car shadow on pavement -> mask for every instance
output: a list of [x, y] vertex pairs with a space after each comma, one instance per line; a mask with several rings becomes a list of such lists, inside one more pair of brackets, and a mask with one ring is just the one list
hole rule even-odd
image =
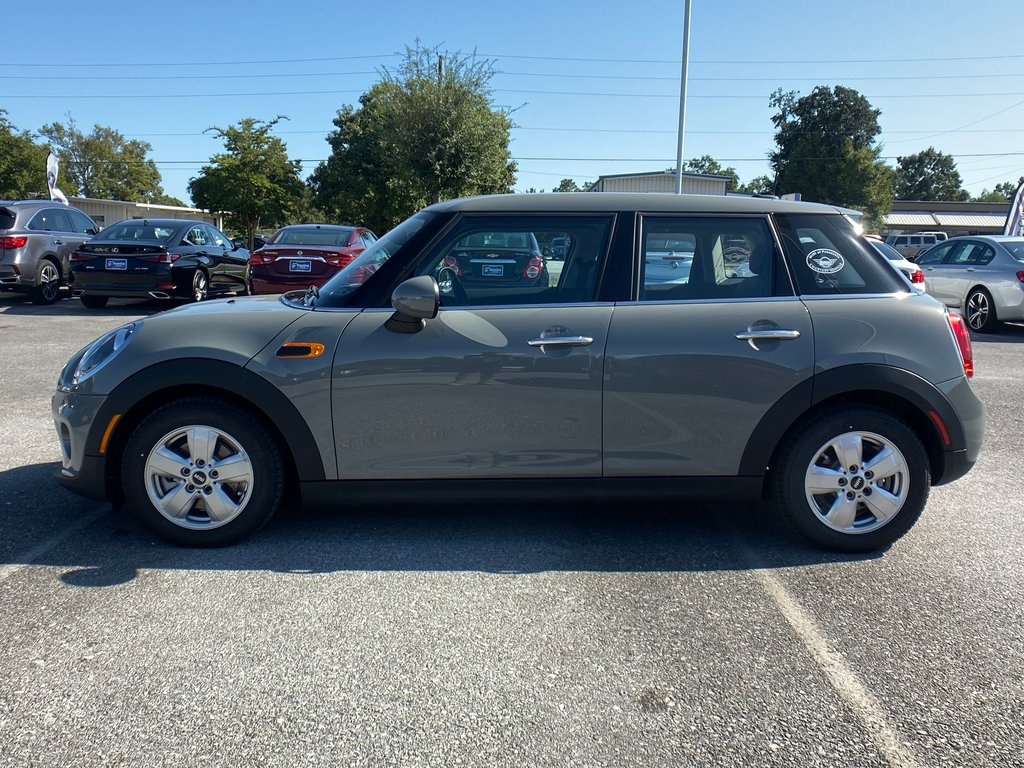
[[974, 332], [971, 333], [971, 341], [976, 344], [981, 343], [1024, 343], [1024, 324], [1014, 323], [1004, 323], [993, 332], [981, 334]]
[[259, 533], [236, 546], [214, 549], [185, 549], [164, 543], [138, 524], [129, 514], [80, 498], [57, 485], [53, 478], [58, 464], [39, 464], [0, 471], [0, 571], [5, 565], [58, 568], [62, 582], [74, 587], [104, 587], [131, 582], [142, 569], [266, 571], [301, 575], [348, 571], [421, 571], [531, 574], [546, 572], [696, 572], [769, 568], [873, 559], [873, 555], [844, 555], [826, 552], [806, 544], [777, 521], [769, 504], [612, 503], [538, 503], [378, 504], [331, 510], [284, 509]]
[[149, 315], [177, 306], [182, 302], [139, 299], [112, 299], [106, 307], [95, 309], [85, 308], [78, 299], [72, 298], [62, 291], [61, 298], [52, 304], [35, 304], [27, 294], [15, 293], [0, 293], [0, 314], [32, 316], [70, 316], [87, 315], [91, 317], [111, 317]]

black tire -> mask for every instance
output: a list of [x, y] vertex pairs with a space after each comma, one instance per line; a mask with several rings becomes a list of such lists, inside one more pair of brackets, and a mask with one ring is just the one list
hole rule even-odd
[[965, 318], [970, 329], [978, 333], [990, 333], [996, 331], [1000, 325], [992, 298], [990, 293], [983, 288], [975, 288], [969, 293], [965, 302]]
[[[900, 419], [885, 411], [864, 407], [850, 407], [823, 414], [798, 428], [784, 440], [773, 476], [775, 500], [788, 521], [796, 530], [821, 547], [840, 552], [867, 552], [889, 546], [907, 532], [919, 518], [927, 501], [930, 487], [930, 467], [925, 449], [916, 433]], [[849, 460], [840, 465], [840, 452]], [[830, 511], [834, 516], [831, 522], [827, 519]]]
[[43, 258], [38, 262], [35, 277], [35, 286], [32, 291], [32, 301], [39, 305], [49, 305], [54, 303], [59, 299], [61, 282], [61, 274], [60, 269], [55, 262], [48, 258]]
[[[233, 544], [255, 533], [269, 521], [280, 504], [284, 483], [283, 455], [274, 436], [262, 420], [229, 401], [210, 397], [192, 397], [170, 402], [147, 416], [130, 435], [122, 460], [122, 483], [126, 504], [150, 530], [171, 543], [192, 547], [213, 547]], [[229, 471], [233, 474], [229, 481], [224, 478]]]
[[94, 309], [98, 309], [106, 307], [110, 298], [107, 296], [84, 294], [80, 296], [81, 303], [87, 308]]
[[196, 269], [193, 275], [191, 293], [191, 300], [197, 302], [201, 302], [207, 299], [209, 295], [209, 277], [203, 269]]

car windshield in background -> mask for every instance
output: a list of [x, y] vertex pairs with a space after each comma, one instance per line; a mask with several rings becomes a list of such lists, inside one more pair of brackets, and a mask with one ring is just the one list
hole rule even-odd
[[281, 232], [280, 236], [271, 243], [281, 245], [346, 245], [352, 234], [353, 229], [329, 229], [307, 228], [298, 229], [290, 228]]
[[176, 229], [166, 226], [155, 226], [144, 221], [127, 221], [112, 225], [96, 236], [95, 240], [118, 241], [168, 242]]
[[409, 218], [374, 242], [351, 262], [338, 272], [320, 289], [318, 305], [326, 306], [344, 306], [344, 299], [350, 295], [372, 275], [399, 249], [433, 218], [432, 214], [420, 213]]
[[887, 243], [874, 241], [870, 241], [872, 246], [890, 261], [904, 261], [904, 256]]

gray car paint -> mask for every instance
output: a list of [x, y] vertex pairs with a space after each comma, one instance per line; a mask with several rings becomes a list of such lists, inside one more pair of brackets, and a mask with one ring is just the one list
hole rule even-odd
[[[660, 476], [724, 476], [737, 474], [748, 438], [769, 408], [791, 389], [811, 377], [813, 371], [815, 334], [805, 305], [795, 298], [754, 300], [717, 300], [617, 305], [609, 336], [604, 412], [605, 474], [609, 476], [645, 475]], [[739, 334], [753, 330], [794, 330], [800, 335], [793, 339], [751, 342], [735, 338]]]
[[942, 254], [964, 241], [981, 243], [990, 247], [996, 252], [989, 264], [956, 264], [930, 263], [918, 264], [924, 272], [926, 291], [952, 308], [964, 308], [969, 293], [978, 286], [986, 289], [992, 297], [996, 315], [1000, 321], [1024, 321], [1024, 284], [1017, 277], [1018, 272], [1024, 271], [1024, 263], [1011, 256], [1001, 245], [1002, 237], [964, 236], [949, 239], [935, 248], [943, 248]]
[[[523, 477], [576, 477], [601, 475], [601, 412], [604, 351], [612, 309], [610, 305], [528, 306], [501, 308], [445, 308], [417, 334], [398, 334], [383, 327], [392, 313], [388, 310], [361, 312], [344, 332], [334, 364], [333, 418], [337, 437], [339, 478], [356, 479]], [[590, 345], [552, 348], [527, 344], [532, 338], [576, 336], [594, 339]]]

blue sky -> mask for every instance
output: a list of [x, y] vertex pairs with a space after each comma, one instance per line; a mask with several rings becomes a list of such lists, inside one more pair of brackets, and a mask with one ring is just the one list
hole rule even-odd
[[[277, 131], [307, 173], [330, 152], [325, 137], [340, 105], [353, 104], [413, 42], [491, 59], [499, 73], [491, 80], [496, 104], [515, 108], [511, 150], [520, 165], [516, 190], [553, 188], [563, 177], [588, 182], [603, 174], [664, 170], [676, 164], [683, 0], [483, 3], [458, 1], [430, 3], [221, 2], [129, 3], [112, 0], [106, 3], [9, 4], [0, 59], [0, 104], [15, 127], [30, 130], [71, 115], [84, 130], [98, 123], [150, 143], [167, 192], [188, 202], [187, 183], [222, 145], [203, 129], [230, 125], [245, 117], [287, 116]], [[692, 0], [689, 81], [683, 158], [708, 154], [737, 170], [743, 182], [769, 171], [765, 155], [774, 147], [769, 96], [777, 88], [808, 93], [817, 85], [845, 85], [861, 92], [881, 113], [883, 155], [893, 159], [933, 147], [954, 156], [966, 188], [973, 193], [1024, 174], [1024, 5], [1018, 0], [911, 0], [847, 3], [788, 0]]]

